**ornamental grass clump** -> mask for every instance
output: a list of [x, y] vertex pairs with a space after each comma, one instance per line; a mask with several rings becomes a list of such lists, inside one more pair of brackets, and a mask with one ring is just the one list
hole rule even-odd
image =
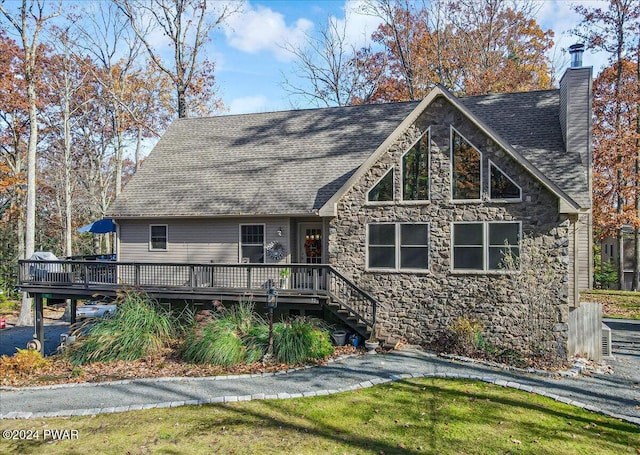
[[86, 336], [81, 337], [69, 347], [67, 354], [71, 362], [78, 365], [96, 362], [109, 362], [119, 360], [129, 361], [139, 359], [158, 352], [165, 348], [176, 335], [178, 323], [174, 316], [145, 294], [136, 292], [127, 292], [116, 301], [118, 308], [114, 316], [100, 320], [93, 325]]
[[328, 357], [335, 351], [330, 341], [329, 332], [323, 328], [321, 321], [308, 318], [295, 318], [288, 321], [276, 324], [274, 327], [274, 354], [277, 360], [284, 363], [293, 364], [303, 363]]
[[254, 311], [254, 305], [250, 302], [241, 302], [229, 307], [219, 307], [219, 313], [208, 312], [201, 318], [195, 322], [191, 331], [187, 336], [182, 351], [183, 360], [196, 363], [205, 363], [229, 367], [242, 363], [252, 363], [261, 359], [266, 351], [268, 340], [268, 328], [265, 342], [265, 335], [266, 323]]

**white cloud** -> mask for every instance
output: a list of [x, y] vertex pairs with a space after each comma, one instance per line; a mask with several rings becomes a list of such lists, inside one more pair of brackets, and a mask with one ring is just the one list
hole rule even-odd
[[288, 61], [293, 59], [293, 55], [282, 47], [287, 43], [294, 45], [300, 45], [304, 40], [305, 36], [313, 27], [313, 23], [305, 18], [300, 18], [291, 25], [287, 25], [283, 14], [275, 12], [269, 8], [259, 5], [255, 8], [248, 3], [248, 9], [242, 13], [231, 16], [223, 28], [229, 45], [235, 48], [248, 53], [255, 53], [266, 50], [273, 53], [278, 60]]
[[258, 95], [256, 96], [250, 96], [238, 98], [234, 98], [229, 104], [229, 114], [238, 114], [260, 112], [264, 112], [269, 104], [269, 100], [264, 95]]
[[345, 33], [347, 42], [357, 49], [365, 46], [369, 44], [371, 40], [371, 35], [378, 27], [382, 22], [381, 18], [371, 15], [363, 14], [360, 12], [365, 0], [346, 0], [345, 4], [343, 8], [344, 12], [344, 18], [338, 18], [333, 17], [329, 19], [337, 21], [337, 29], [340, 30], [346, 25]]
[[[569, 64], [569, 55], [566, 51], [570, 45], [582, 41], [577, 36], [571, 33], [572, 29], [576, 28], [583, 18], [574, 11], [574, 5], [579, 4], [583, 5], [589, 8], [601, 8], [606, 9], [608, 2], [596, 0], [585, 0], [574, 2], [570, 2], [563, 0], [540, 1], [540, 9], [536, 18], [539, 25], [545, 30], [550, 29], [554, 30], [555, 35], [554, 38], [555, 45], [551, 55], [552, 60], [556, 68], [556, 77], [558, 78]], [[583, 58], [583, 64], [586, 66], [593, 66], [594, 71], [594, 75], [607, 65], [607, 55], [603, 52], [595, 52], [587, 50]]]

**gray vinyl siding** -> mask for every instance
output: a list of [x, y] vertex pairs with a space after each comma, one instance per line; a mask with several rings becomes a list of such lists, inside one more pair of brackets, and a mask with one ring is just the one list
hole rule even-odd
[[587, 290], [592, 288], [593, 265], [592, 241], [591, 218], [591, 214], [581, 214], [578, 219], [577, 227], [578, 249], [579, 254], [578, 269], [578, 290], [581, 291]]
[[[265, 245], [273, 241], [279, 241], [288, 253], [280, 262], [290, 262], [291, 248], [289, 240], [289, 218], [236, 218], [222, 219], [205, 218], [201, 219], [173, 219], [117, 220], [120, 239], [119, 243], [118, 260], [124, 262], [201, 263], [240, 263], [239, 240], [240, 224], [265, 224]], [[149, 251], [149, 226], [153, 224], [166, 224], [168, 228], [167, 251]], [[281, 237], [276, 233], [280, 227], [283, 231]], [[270, 259], [267, 254], [266, 262], [279, 262]]]
[[569, 68], [563, 76], [560, 82], [560, 123], [567, 152], [579, 154], [582, 165], [587, 170], [591, 169], [590, 143], [591, 125], [591, 75], [592, 69], [588, 66], [578, 68]]
[[568, 291], [569, 303], [570, 307], [578, 306], [577, 305], [575, 293], [575, 275], [576, 253], [574, 237], [574, 233], [575, 223], [571, 222], [570, 226], [568, 239], [569, 239], [568, 251], [569, 255], [568, 268]]
[[577, 221], [572, 221], [570, 230], [569, 243], [569, 259], [568, 270], [569, 292], [569, 301], [572, 306], [578, 306], [578, 300], [575, 294], [592, 288], [593, 266], [591, 215], [590, 213], [583, 213], [578, 216]]

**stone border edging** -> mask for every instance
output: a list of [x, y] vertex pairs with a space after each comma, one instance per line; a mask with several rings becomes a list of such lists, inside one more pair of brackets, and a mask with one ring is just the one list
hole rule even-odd
[[551, 371], [532, 368], [520, 368], [485, 360], [469, 358], [467, 357], [451, 354], [437, 354], [437, 356], [450, 360], [457, 360], [465, 363], [478, 364], [496, 368], [505, 371], [512, 371], [525, 374], [534, 374], [542, 376], [553, 377], [561, 376], [562, 377], [577, 377], [585, 368], [584, 364], [577, 360], [573, 362], [572, 366], [567, 370]]
[[[127, 379], [112, 381], [71, 383], [36, 386], [17, 387], [9, 386], [0, 386], [0, 391], [12, 391], [49, 390], [79, 387], [96, 387], [101, 386], [124, 385], [135, 383], [174, 382], [201, 381], [216, 381], [262, 377], [277, 376], [291, 373], [299, 371], [318, 367], [322, 365], [314, 364], [316, 365], [307, 365], [273, 372], [251, 373], [247, 374], [231, 375], [203, 376], [180, 376], [141, 378]], [[364, 354], [347, 354], [326, 360], [326, 364], [349, 359], [347, 358], [357, 357]]]
[[343, 388], [297, 393], [260, 394], [221, 396], [203, 400], [188, 400], [156, 403], [152, 404], [102, 408], [95, 408], [49, 412], [34, 413], [28, 412], [13, 412], [0, 416], [0, 419], [21, 419], [81, 416], [163, 408], [170, 408], [188, 405], [202, 405], [216, 403], [224, 403], [257, 400], [301, 398], [306, 397], [323, 396], [373, 387], [380, 384], [414, 378], [435, 378], [476, 380], [508, 388], [516, 389], [546, 397], [556, 401], [621, 420], [640, 426], [640, 418], [625, 416], [610, 412], [600, 408], [554, 394], [540, 389], [515, 382], [483, 376], [454, 373], [416, 373], [410, 374], [391, 375], [387, 378], [376, 378]]
[[[415, 373], [409, 374], [391, 375], [387, 378], [376, 378], [342, 388], [298, 393], [259, 394], [222, 396], [203, 400], [188, 400], [115, 407], [82, 409], [35, 413], [27, 412], [10, 412], [0, 416], [0, 420], [9, 419], [23, 419], [80, 416], [162, 408], [170, 408], [188, 405], [198, 405], [256, 400], [301, 398], [317, 396], [324, 396], [367, 388], [380, 384], [412, 378], [435, 378], [476, 380], [500, 386], [524, 391], [546, 397], [556, 401], [621, 420], [640, 426], [640, 418], [618, 414], [533, 387], [513, 381], [509, 381], [483, 376], [454, 373]], [[250, 374], [201, 377], [170, 377], [131, 379], [107, 382], [59, 384], [47, 386], [21, 387], [0, 387], [0, 391], [43, 390], [76, 387], [91, 387], [129, 384], [135, 382], [147, 383], [180, 381], [227, 380], [245, 378], [276, 376], [318, 367], [320, 365], [305, 365], [305, 366], [274, 372]], [[577, 361], [569, 371], [551, 372], [543, 370], [509, 367], [502, 364], [446, 354], [424, 354], [469, 363], [478, 363], [504, 370], [525, 373], [552, 376], [575, 377], [585, 368]], [[348, 354], [327, 360], [327, 364], [357, 356], [361, 354]]]

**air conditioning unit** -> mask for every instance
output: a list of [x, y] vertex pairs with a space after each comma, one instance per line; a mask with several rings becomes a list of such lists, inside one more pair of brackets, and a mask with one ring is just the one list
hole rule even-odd
[[612, 349], [612, 333], [610, 328], [606, 324], [602, 323], [602, 352], [603, 358], [613, 358]]

